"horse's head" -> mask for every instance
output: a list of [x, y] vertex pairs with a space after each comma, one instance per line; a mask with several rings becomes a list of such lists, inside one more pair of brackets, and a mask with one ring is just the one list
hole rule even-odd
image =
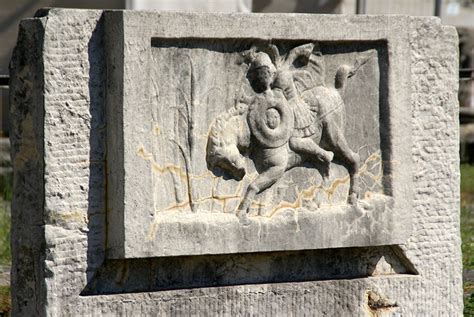
[[208, 144], [206, 159], [208, 164], [208, 168], [212, 170], [217, 167], [224, 171], [228, 173], [237, 180], [241, 180], [245, 175], [246, 171], [245, 169], [246, 163], [244, 157], [240, 154], [239, 150], [236, 145], [232, 144], [226, 144], [222, 146], [216, 145], [211, 140]]
[[226, 172], [235, 179], [240, 180], [245, 176], [246, 161], [240, 150], [248, 147], [250, 143], [250, 131], [247, 124], [246, 117], [248, 109], [248, 105], [241, 103], [237, 103], [236, 106], [231, 108], [224, 113], [218, 116], [212, 125], [209, 133], [206, 152], [206, 159], [209, 170], [213, 171], [216, 167]]

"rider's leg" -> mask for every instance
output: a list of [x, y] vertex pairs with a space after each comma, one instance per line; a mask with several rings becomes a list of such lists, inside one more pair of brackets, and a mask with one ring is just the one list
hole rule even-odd
[[297, 153], [304, 154], [317, 157], [321, 161], [329, 163], [333, 160], [334, 154], [333, 152], [324, 150], [318, 145], [310, 138], [306, 138], [292, 137], [289, 141], [289, 145], [292, 150]]

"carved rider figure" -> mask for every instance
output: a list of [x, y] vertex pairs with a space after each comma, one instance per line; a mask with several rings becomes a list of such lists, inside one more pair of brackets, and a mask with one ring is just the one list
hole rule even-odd
[[257, 141], [265, 148], [277, 148], [287, 143], [293, 130], [294, 124], [294, 115], [283, 93], [280, 89], [272, 89], [272, 85], [274, 81], [277, 71], [268, 54], [261, 52], [253, 54], [248, 73], [249, 80], [255, 92], [257, 93], [250, 106], [249, 121], [250, 128]]
[[[289, 104], [294, 119], [291, 127], [285, 127], [291, 130], [286, 138], [282, 138], [280, 143], [288, 142], [291, 150], [301, 154], [316, 158], [320, 161], [328, 163], [331, 162], [334, 156], [333, 152], [324, 150], [311, 138], [318, 130], [318, 125], [317, 121], [318, 115], [318, 110], [317, 106], [309, 106], [299, 95], [294, 83], [292, 71], [289, 68], [288, 63], [282, 63], [278, 70], [268, 54], [264, 52], [258, 52], [253, 54], [249, 70], [249, 79], [252, 84], [253, 89], [258, 93], [262, 93], [268, 95], [281, 91]], [[270, 114], [274, 117], [273, 122], [278, 114], [274, 111], [267, 111], [265, 120]], [[260, 126], [251, 131], [258, 134], [262, 131]]]

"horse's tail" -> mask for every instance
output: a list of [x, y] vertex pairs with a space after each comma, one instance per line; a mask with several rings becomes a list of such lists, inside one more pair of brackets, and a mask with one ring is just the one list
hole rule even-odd
[[335, 87], [339, 92], [342, 96], [345, 88], [347, 79], [355, 75], [358, 70], [369, 61], [372, 56], [374, 55], [374, 51], [370, 51], [367, 53], [365, 53], [358, 57], [352, 66], [345, 64], [339, 66], [336, 72], [335, 81]]
[[350, 77], [352, 68], [348, 65], [343, 64], [338, 67], [335, 77], [335, 87], [341, 95], [343, 94], [346, 86], [346, 82], [349, 77]]

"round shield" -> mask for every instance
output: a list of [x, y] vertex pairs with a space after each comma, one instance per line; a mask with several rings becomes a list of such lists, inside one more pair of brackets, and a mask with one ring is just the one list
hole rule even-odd
[[281, 146], [288, 142], [292, 132], [294, 124], [294, 116], [293, 112], [290, 108], [288, 103], [284, 97], [277, 98], [265, 96], [266, 97], [260, 96], [255, 99], [248, 116], [249, 125], [251, 132], [257, 140], [260, 143], [267, 148], [276, 148]]

